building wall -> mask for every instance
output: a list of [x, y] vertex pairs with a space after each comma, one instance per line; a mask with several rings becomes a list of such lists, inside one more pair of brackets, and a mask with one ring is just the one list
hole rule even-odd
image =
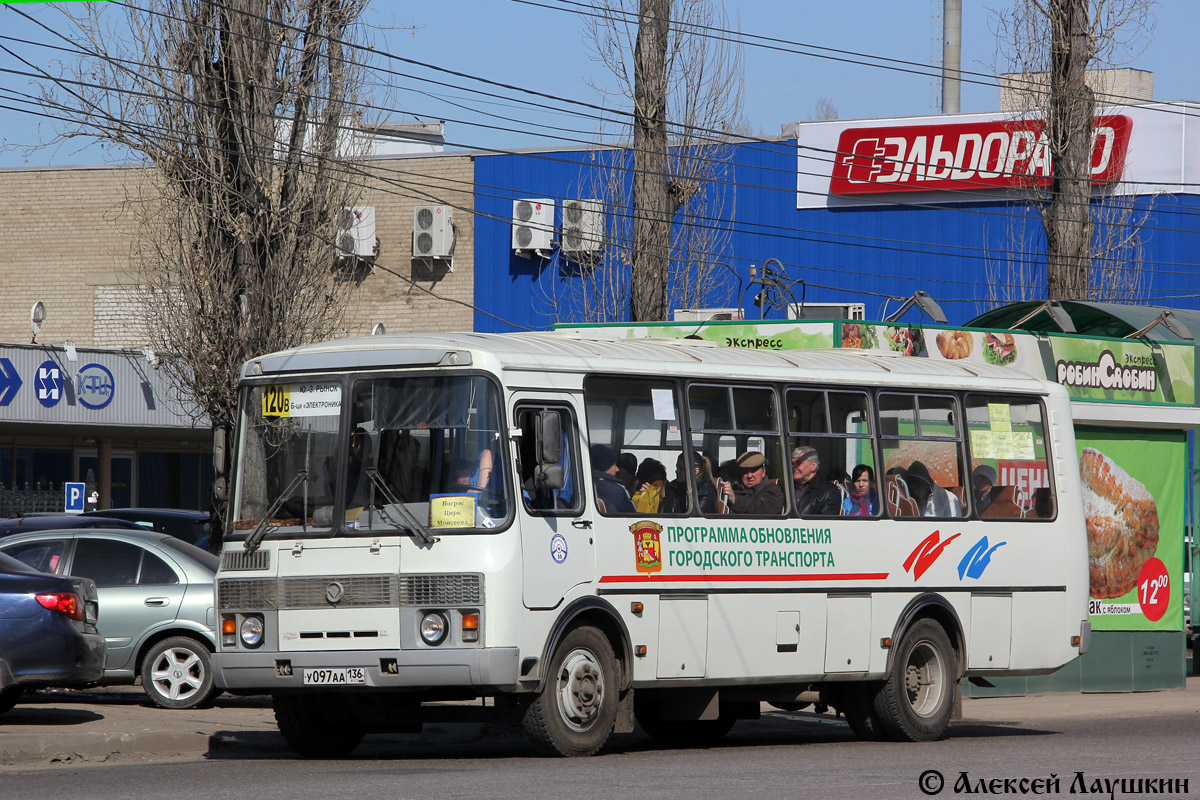
[[[936, 298], [952, 323], [960, 324], [1001, 303], [1046, 296], [1044, 237], [1039, 215], [1016, 190], [982, 193], [960, 192], [971, 197], [879, 195], [851, 205], [827, 194], [833, 150], [797, 146], [796, 138], [776, 143], [738, 144], [731, 160], [730, 191], [735, 192], [728, 217], [710, 222], [733, 227], [726, 260], [730, 270], [718, 274], [719, 293], [710, 306], [741, 306], [750, 319], [761, 314], [751, 301], [760, 289], [751, 284], [750, 267], [774, 258], [785, 264], [789, 294], [796, 302], [865, 303], [868, 318], [882, 318], [918, 289]], [[567, 296], [562, 287], [580, 279], [555, 249], [544, 262], [516, 257], [509, 242], [513, 198], [550, 197], [560, 202], [579, 195], [595, 160], [588, 151], [550, 152], [478, 156], [476, 160], [477, 205], [476, 264], [479, 274], [475, 301], [481, 309], [516, 325], [544, 329], [556, 321], [585, 321], [582, 308], [555, 308], [547, 298]], [[1116, 230], [1139, 229], [1140, 291], [1114, 301], [1139, 302], [1200, 310], [1196, 252], [1200, 242], [1200, 196], [1180, 190], [1198, 185], [1178, 169], [1196, 144], [1177, 135], [1134, 138], [1127, 161], [1125, 196], [1133, 204]], [[476, 331], [504, 331], [513, 327], [483, 313], [475, 313]], [[1156, 118], [1146, 111], [1133, 130], [1154, 133]], [[916, 309], [904, 319], [928, 321]], [[862, 122], [815, 123], [815, 125], [858, 125]], [[1182, 125], [1177, 118], [1166, 117], [1170, 125]], [[1169, 178], [1176, 188], [1163, 190]]]
[[[69, 341], [81, 346], [142, 348], [146, 343], [138, 291], [129, 278], [131, 246], [137, 234], [133, 209], [150, 173], [142, 168], [73, 168], [0, 170], [0, 235], [9, 245], [0, 264], [5, 303], [0, 304], [0, 341], [23, 342], [30, 338], [29, 310], [38, 300], [46, 304], [47, 316], [38, 341], [59, 344]], [[429, 296], [421, 287], [469, 304], [473, 294], [473, 167], [470, 155], [433, 155], [372, 160], [362, 166], [372, 177], [365, 181], [361, 205], [375, 205], [380, 249], [376, 270], [362, 281], [354, 293], [347, 321], [347, 333], [366, 333], [379, 321], [390, 331], [470, 329], [473, 317], [468, 307]], [[458, 233], [452, 272], [444, 262], [427, 265], [411, 259], [413, 207], [419, 204], [453, 205]]]

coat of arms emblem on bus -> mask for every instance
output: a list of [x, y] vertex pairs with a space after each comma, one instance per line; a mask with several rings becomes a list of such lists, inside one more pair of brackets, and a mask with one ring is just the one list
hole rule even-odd
[[663, 526], [647, 520], [642, 520], [632, 524], [629, 529], [634, 534], [636, 565], [636, 571], [649, 575], [660, 572], [662, 568], [662, 551], [660, 538]]

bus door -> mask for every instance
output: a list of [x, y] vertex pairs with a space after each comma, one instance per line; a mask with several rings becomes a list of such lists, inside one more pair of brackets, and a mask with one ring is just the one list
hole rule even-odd
[[516, 460], [513, 472], [520, 482], [518, 512], [524, 573], [523, 600], [527, 608], [554, 608], [571, 588], [595, 579], [593, 514], [585, 501], [586, 476], [581, 473], [579, 422], [579, 408], [571, 395], [519, 394], [514, 395], [512, 417], [518, 434], [511, 449]]

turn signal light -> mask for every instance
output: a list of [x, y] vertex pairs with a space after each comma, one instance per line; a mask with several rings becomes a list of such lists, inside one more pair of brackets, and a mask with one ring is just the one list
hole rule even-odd
[[231, 617], [224, 617], [222, 620], [222, 634], [231, 636], [236, 634], [236, 619]]
[[478, 613], [462, 613], [462, 641], [467, 642], [478, 641], [479, 633], [479, 617]]
[[1071, 638], [1071, 647], [1079, 647], [1081, 643], [1081, 637], [1078, 635], [1073, 635]]
[[647, 645], [636, 645], [634, 649], [635, 656], [640, 657], [645, 657], [647, 654]]
[[636, 601], [631, 603], [631, 613], [638, 615], [642, 614], [644, 610], [644, 605], [642, 602]]

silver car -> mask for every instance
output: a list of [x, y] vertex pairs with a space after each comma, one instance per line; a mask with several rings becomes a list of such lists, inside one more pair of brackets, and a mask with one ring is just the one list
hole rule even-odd
[[108, 652], [103, 680], [107, 683], [135, 683], [139, 677], [148, 696], [155, 704], [167, 708], [190, 708], [206, 702], [215, 694], [210, 656], [215, 647], [213, 578], [219, 562], [216, 556], [172, 536], [153, 531], [98, 529], [51, 530], [14, 535], [0, 540], [0, 551], [40, 571], [93, 579], [97, 587], [102, 611], [97, 628], [107, 641]]

